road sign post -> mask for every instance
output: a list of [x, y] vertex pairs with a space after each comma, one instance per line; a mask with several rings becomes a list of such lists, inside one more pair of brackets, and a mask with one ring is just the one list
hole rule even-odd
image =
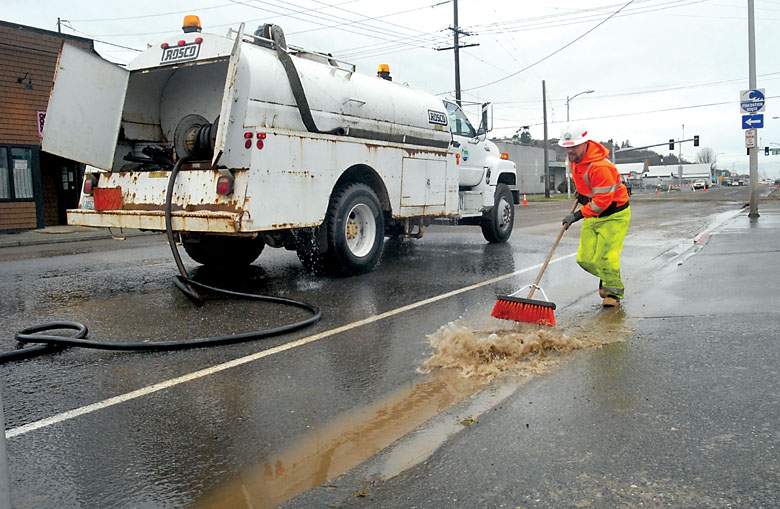
[[761, 88], [755, 88], [757, 89], [742, 90], [740, 93], [740, 108], [742, 114], [754, 114], [763, 113], [765, 110], [765, 89]]
[[742, 115], [742, 129], [755, 129], [764, 127], [764, 114], [752, 114], [750, 115]]
[[756, 148], [757, 133], [757, 129], [749, 129], [745, 131], [745, 148]]

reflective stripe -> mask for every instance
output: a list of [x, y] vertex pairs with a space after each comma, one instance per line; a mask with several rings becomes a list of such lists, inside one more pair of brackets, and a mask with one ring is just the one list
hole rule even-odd
[[605, 291], [608, 295], [611, 294], [623, 295], [625, 289], [623, 288], [619, 288], [601, 287], [600, 289]]
[[614, 185], [609, 187], [605, 187], [593, 188], [592, 191], [597, 194], [602, 193], [606, 193], [613, 192], [618, 189], [618, 185]]
[[600, 214], [604, 210], [599, 207], [592, 201], [591, 200], [590, 205], [591, 209], [598, 214]]
[[[584, 171], [583, 179], [589, 189], [591, 187], [590, 185], [589, 178], [588, 174], [593, 162], [591, 162], [586, 169], [585, 173]], [[588, 195], [591, 196], [592, 198], [592, 195]]]

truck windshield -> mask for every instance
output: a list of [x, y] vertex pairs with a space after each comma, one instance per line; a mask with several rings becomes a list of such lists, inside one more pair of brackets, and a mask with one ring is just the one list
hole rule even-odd
[[451, 134], [472, 138], [476, 136], [476, 131], [469, 121], [464, 112], [454, 103], [445, 101], [445, 106], [448, 112]]

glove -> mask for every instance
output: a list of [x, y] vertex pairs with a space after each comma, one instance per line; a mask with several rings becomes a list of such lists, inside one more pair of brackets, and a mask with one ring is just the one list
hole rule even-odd
[[588, 204], [590, 199], [586, 196], [582, 195], [578, 192], [577, 193], [576, 191], [575, 196], [579, 204], [584, 206]]
[[575, 222], [580, 220], [584, 217], [579, 209], [575, 212], [567, 216], [562, 220], [562, 224], [566, 226], [566, 230]]

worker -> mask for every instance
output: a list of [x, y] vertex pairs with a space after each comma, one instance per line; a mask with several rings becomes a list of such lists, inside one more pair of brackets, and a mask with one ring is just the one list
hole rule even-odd
[[609, 150], [599, 143], [591, 139], [585, 126], [580, 123], [570, 123], [563, 129], [558, 144], [566, 149], [571, 166], [571, 170], [581, 208], [563, 219], [562, 223], [567, 229], [575, 222], [584, 218], [576, 261], [583, 269], [599, 278], [599, 294], [605, 307], [619, 306], [625, 290], [620, 273], [620, 255], [630, 221], [630, 212], [628, 192], [614, 164], [608, 160]]

